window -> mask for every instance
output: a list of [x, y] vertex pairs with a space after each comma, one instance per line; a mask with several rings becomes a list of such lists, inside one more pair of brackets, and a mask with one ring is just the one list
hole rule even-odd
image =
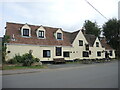
[[39, 30], [38, 33], [38, 37], [40, 38], [44, 38], [44, 31]]
[[50, 54], [50, 50], [43, 50], [43, 57], [48, 57], [48, 59], [51, 55]]
[[70, 52], [63, 52], [63, 56], [66, 57], [70, 57]]
[[83, 46], [83, 40], [79, 40], [79, 46]]
[[23, 36], [28, 36], [29, 38], [29, 29], [23, 29]]
[[99, 50], [97, 53], [97, 56], [101, 56], [101, 52]]
[[112, 56], [112, 51], [109, 51], [109, 55]]
[[83, 57], [89, 57], [89, 52], [83, 51]]
[[56, 47], [56, 56], [62, 56], [62, 48], [60, 47]]
[[91, 51], [89, 51], [89, 55], [91, 55]]
[[96, 47], [99, 47], [99, 42], [96, 42]]
[[57, 33], [57, 39], [61, 40], [62, 38], [62, 33]]
[[88, 49], [89, 51], [89, 44], [87, 44], [85, 46], [87, 51]]

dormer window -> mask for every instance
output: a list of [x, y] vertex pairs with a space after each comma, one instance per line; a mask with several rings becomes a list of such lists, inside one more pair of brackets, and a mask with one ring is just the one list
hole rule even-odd
[[57, 38], [58, 40], [62, 40], [62, 33], [57, 33]]
[[44, 31], [39, 30], [38, 33], [38, 37], [40, 38], [44, 38]]
[[26, 37], [31, 37], [31, 28], [27, 25], [29, 24], [25, 24], [21, 29], [21, 36]]
[[96, 42], [96, 47], [99, 47], [99, 42]]
[[45, 34], [46, 36], [46, 31], [44, 27], [42, 26], [40, 26], [37, 30], [36, 28], [36, 32], [37, 38], [41, 39], [45, 39], [46, 38]]
[[25, 36], [29, 37], [29, 29], [23, 29], [23, 36]]

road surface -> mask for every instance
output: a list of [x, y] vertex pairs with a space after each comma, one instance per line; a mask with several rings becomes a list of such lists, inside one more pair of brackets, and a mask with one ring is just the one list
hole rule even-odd
[[32, 73], [22, 74], [8, 75], [4, 75], [3, 78], [3, 88], [118, 88], [118, 62], [116, 61], [111, 62], [98, 64], [86, 64], [75, 67], [69, 67], [54, 69], [52, 69], [48, 71]]

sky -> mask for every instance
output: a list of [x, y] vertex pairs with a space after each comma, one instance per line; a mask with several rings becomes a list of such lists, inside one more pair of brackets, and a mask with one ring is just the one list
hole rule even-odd
[[26, 23], [34, 25], [40, 25], [52, 27], [61, 28], [65, 31], [73, 32], [82, 28], [85, 21], [86, 20], [90, 20], [93, 22], [97, 22], [97, 24], [101, 27], [106, 21], [107, 23], [107, 19], [116, 18], [118, 18], [118, 1], [120, 1], [120, 0], [87, 0], [89, 2], [106, 17], [108, 18], [106, 19], [104, 18], [87, 3], [86, 0], [4, 0], [0, 0], [0, 37], [1, 37], [5, 34], [5, 30], [6, 22], [10, 22], [19, 23], [25, 24]]

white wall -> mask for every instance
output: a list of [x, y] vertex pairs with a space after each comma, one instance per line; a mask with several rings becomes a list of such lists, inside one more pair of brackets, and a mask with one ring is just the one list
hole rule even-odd
[[[44, 46], [30, 45], [25, 45], [19, 44], [21, 45], [16, 44], [12, 45], [14, 44], [10, 44], [8, 45], [7, 46], [7, 51], [10, 51], [12, 53], [8, 53], [6, 57], [6, 60], [8, 60], [14, 57], [16, 53], [17, 54], [21, 54], [20, 55], [30, 52], [28, 51], [31, 50], [33, 51], [32, 55], [33, 53], [33, 56], [38, 58], [42, 61], [53, 61], [53, 58], [63, 58], [63, 52], [66, 51], [70, 51], [71, 49], [71, 47], [67, 46], [62, 47], [62, 56], [56, 56], [56, 50], [56, 46]], [[51, 52], [51, 57], [49, 58], [43, 58], [43, 50], [50, 50]], [[71, 59], [71, 57], [69, 58], [65, 58], [65, 60], [67, 60]], [[57, 47], [61, 47], [62, 46], [57, 46]]]

